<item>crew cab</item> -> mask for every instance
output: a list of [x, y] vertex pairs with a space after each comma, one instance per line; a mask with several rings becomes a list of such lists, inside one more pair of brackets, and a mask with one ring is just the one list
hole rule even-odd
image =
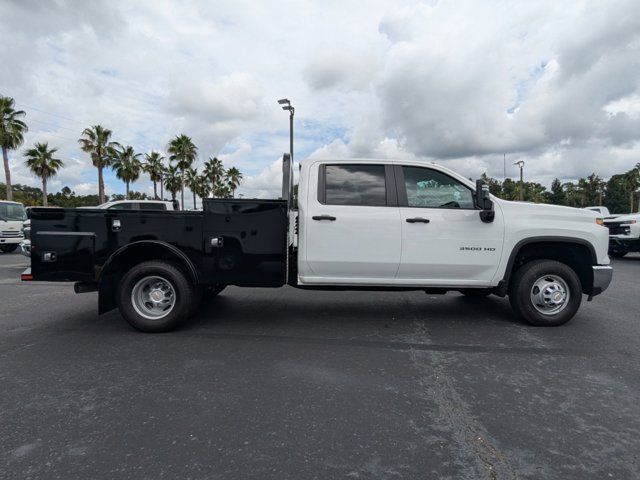
[[23, 238], [23, 234], [21, 229], [23, 221], [26, 219], [25, 207], [21, 203], [10, 201], [0, 201], [0, 252], [7, 253], [15, 251], [18, 247]]
[[445, 167], [430, 163], [405, 160], [308, 160], [301, 162], [297, 198], [293, 200], [291, 162], [285, 154], [282, 200], [205, 199], [203, 212], [83, 210], [77, 209], [34, 209], [31, 213], [32, 267], [21, 275], [25, 281], [75, 281], [75, 292], [98, 291], [100, 314], [117, 307], [131, 326], [146, 332], [167, 331], [177, 326], [195, 311], [203, 295], [216, 295], [227, 285], [246, 287], [292, 287], [313, 290], [421, 290], [431, 294], [457, 291], [469, 296], [508, 295], [515, 314], [533, 325], [552, 326], [564, 324], [575, 315], [585, 294], [590, 298], [605, 291], [613, 274], [607, 253], [608, 231], [596, 213], [567, 207], [505, 201], [491, 195], [483, 181], [474, 183]]

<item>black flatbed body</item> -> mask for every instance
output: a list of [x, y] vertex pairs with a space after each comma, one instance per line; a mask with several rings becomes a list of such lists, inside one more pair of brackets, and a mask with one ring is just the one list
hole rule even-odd
[[205, 199], [202, 211], [119, 210], [37, 208], [31, 209], [31, 273], [33, 281], [64, 281], [99, 284], [112, 276], [116, 279], [131, 263], [160, 258], [172, 261], [188, 271], [196, 285], [233, 285], [274, 287], [286, 284], [288, 219], [287, 202], [282, 200], [230, 199]]

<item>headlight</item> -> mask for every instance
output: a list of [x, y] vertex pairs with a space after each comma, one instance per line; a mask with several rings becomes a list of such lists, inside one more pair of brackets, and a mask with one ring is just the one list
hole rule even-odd
[[635, 220], [630, 220], [625, 222], [621, 225], [628, 225], [635, 224], [638, 222]]
[[597, 224], [601, 226], [604, 226], [604, 222], [603, 218], [597, 218], [595, 219], [596, 223]]

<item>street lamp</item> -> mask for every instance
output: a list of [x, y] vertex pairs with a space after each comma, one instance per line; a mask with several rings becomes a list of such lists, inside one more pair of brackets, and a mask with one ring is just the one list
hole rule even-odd
[[520, 172], [520, 180], [519, 199], [521, 201], [523, 201], [523, 168], [525, 163], [523, 160], [519, 160], [513, 164], [519, 166]]
[[282, 109], [290, 112], [289, 118], [290, 120], [290, 154], [292, 165], [293, 163], [293, 124], [294, 114], [295, 110], [291, 103], [289, 99], [284, 98], [278, 100], [278, 104], [282, 105]]

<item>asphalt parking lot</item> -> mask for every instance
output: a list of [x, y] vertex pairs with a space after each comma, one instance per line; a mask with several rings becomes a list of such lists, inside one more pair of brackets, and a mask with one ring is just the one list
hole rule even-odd
[[29, 260], [17, 254], [3, 254], [0, 262], [0, 479], [93, 479], [102, 478], [261, 479], [532, 478], [640, 478], [640, 255], [615, 261], [614, 281], [607, 293], [584, 305], [571, 323], [559, 328], [534, 328], [513, 321], [507, 299], [470, 299], [454, 294], [433, 297], [422, 293], [321, 292], [228, 288], [221, 296], [205, 303], [199, 315], [178, 332], [151, 335], [134, 332], [115, 311], [98, 318], [96, 293], [74, 295], [71, 284], [20, 284], [17, 277]]

